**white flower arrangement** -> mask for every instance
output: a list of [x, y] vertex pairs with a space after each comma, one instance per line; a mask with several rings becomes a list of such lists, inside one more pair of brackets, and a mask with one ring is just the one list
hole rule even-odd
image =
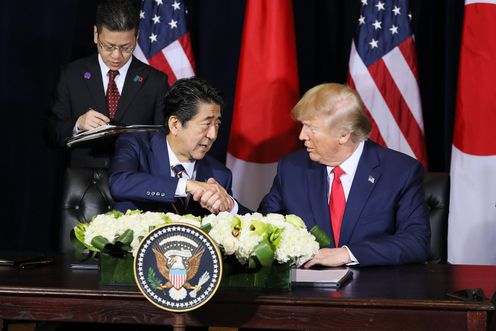
[[241, 264], [247, 264], [251, 258], [256, 257], [263, 266], [266, 259], [269, 264], [273, 258], [279, 263], [301, 264], [316, 254], [319, 249], [319, 244], [313, 235], [308, 232], [304, 223], [298, 216], [293, 215], [269, 214], [265, 216], [259, 213], [240, 215], [234, 215], [224, 212], [217, 215], [212, 214], [202, 219], [202, 227], [211, 226], [209, 234], [212, 238], [221, 248], [225, 255], [234, 255]]
[[265, 216], [259, 213], [240, 215], [232, 215], [226, 212], [216, 215], [212, 214], [203, 218], [190, 215], [181, 216], [173, 213], [144, 212], [137, 211], [129, 211], [125, 214], [115, 211], [98, 215], [89, 223], [79, 223], [74, 230], [77, 239], [89, 250], [99, 252], [105, 251], [116, 252], [130, 252], [135, 255], [140, 242], [150, 231], [156, 227], [172, 223], [185, 223], [199, 227], [206, 231], [219, 246], [225, 255], [234, 255], [240, 263], [249, 267], [254, 267], [259, 264], [264, 266], [271, 265], [274, 260], [280, 263], [301, 264], [316, 254], [319, 249], [319, 244], [313, 235], [307, 231], [305, 224], [302, 219], [294, 215], [269, 214]]

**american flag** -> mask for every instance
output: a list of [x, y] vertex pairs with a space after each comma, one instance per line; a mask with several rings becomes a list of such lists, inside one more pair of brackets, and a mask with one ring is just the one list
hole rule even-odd
[[191, 77], [195, 75], [194, 68], [194, 59], [190, 40], [190, 36], [187, 29], [185, 16], [186, 11], [184, 2], [179, 0], [143, 0], [140, 16], [141, 20], [139, 33], [138, 44], [133, 54], [143, 62], [149, 64], [168, 75], [168, 82], [171, 86], [177, 79]]
[[362, 0], [362, 7], [361, 14], [358, 20], [358, 30], [351, 47], [348, 83], [358, 91], [372, 119], [373, 125], [371, 139], [387, 147], [398, 150], [415, 158], [422, 162], [427, 170], [427, 159], [425, 147], [422, 111], [418, 83], [418, 78], [415, 46], [410, 24], [411, 17], [407, 0]]

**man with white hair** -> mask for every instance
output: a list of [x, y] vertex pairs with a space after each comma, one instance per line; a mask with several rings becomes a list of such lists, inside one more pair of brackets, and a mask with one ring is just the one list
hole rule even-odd
[[331, 238], [330, 247], [322, 249], [303, 266], [308, 267], [315, 265], [338, 266], [347, 264], [372, 265], [385, 265], [424, 262], [429, 256], [430, 233], [429, 221], [422, 187], [423, 167], [418, 161], [402, 153], [381, 147], [369, 140], [371, 125], [358, 94], [346, 85], [330, 83], [317, 86], [307, 91], [292, 111], [293, 118], [301, 122], [302, 128], [299, 137], [307, 148], [288, 155], [279, 162], [272, 188], [262, 201], [259, 210], [264, 213], [287, 213], [299, 215], [311, 229], [316, 224]]

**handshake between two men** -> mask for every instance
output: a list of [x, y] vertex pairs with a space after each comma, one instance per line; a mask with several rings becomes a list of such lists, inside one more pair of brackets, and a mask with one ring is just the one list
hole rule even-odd
[[236, 205], [235, 201], [228, 193], [225, 188], [220, 185], [214, 178], [210, 178], [205, 182], [201, 182], [194, 180], [188, 180], [186, 184], [186, 192], [191, 194], [192, 199], [200, 204], [202, 208], [209, 210], [212, 213], [218, 213], [226, 211], [231, 212]]

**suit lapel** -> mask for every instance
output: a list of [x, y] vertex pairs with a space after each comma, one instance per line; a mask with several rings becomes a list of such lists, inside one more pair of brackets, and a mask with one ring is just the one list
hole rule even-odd
[[329, 235], [332, 241], [332, 237], [327, 197], [328, 195], [329, 185], [327, 180], [326, 167], [311, 161], [312, 164], [307, 173], [307, 180], [310, 203], [315, 224], [319, 226], [327, 235]]
[[92, 102], [90, 107], [99, 112], [107, 116], [108, 116], [108, 113], [103, 85], [101, 70], [98, 61], [97, 55], [89, 57], [84, 70], [81, 74], [90, 93]]
[[[126, 76], [118, 107], [115, 118], [116, 122], [120, 122], [138, 92], [146, 82], [147, 76], [143, 68], [140, 64], [138, 60], [133, 57], [129, 68]], [[143, 124], [141, 123], [135, 123], [138, 124]]]
[[161, 176], [171, 176], [171, 171], [166, 140], [165, 133], [161, 131], [159, 132], [149, 133], [152, 135], [150, 142], [151, 153], [152, 157], [150, 161], [150, 173]]
[[203, 182], [209, 179], [207, 178], [213, 177], [213, 175], [210, 167], [206, 166], [205, 161], [199, 159], [196, 163], [196, 180], [202, 182]]
[[375, 186], [380, 179], [382, 172], [381, 173], [380, 162], [371, 142], [365, 142], [365, 146], [356, 171], [346, 205], [340, 236], [340, 242], [344, 244], [348, 243], [355, 228], [362, 211], [367, 201]]

